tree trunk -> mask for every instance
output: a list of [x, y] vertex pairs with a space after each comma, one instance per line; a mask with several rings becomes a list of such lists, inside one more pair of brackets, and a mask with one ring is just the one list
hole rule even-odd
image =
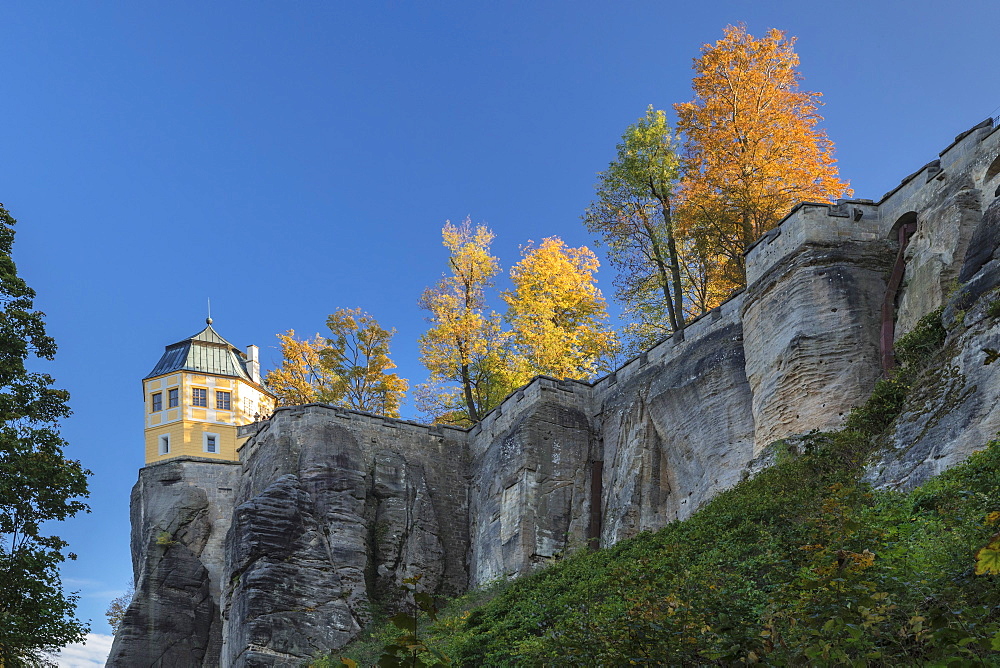
[[667, 241], [670, 266], [672, 276], [675, 307], [679, 324], [678, 330], [682, 330], [685, 326], [685, 321], [683, 307], [683, 294], [679, 261], [675, 237], [673, 232], [672, 215], [669, 199], [661, 199], [661, 205], [667, 233]]
[[471, 381], [469, 374], [469, 364], [463, 364], [461, 368], [462, 382], [466, 405], [470, 421], [474, 424], [478, 422], [480, 418], [477, 409], [472, 391]]

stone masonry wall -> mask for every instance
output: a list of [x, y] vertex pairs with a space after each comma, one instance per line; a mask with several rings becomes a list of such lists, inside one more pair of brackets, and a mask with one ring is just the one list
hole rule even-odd
[[743, 331], [739, 316], [744, 295], [739, 295], [690, 326], [682, 339], [665, 341], [614, 374], [597, 383], [594, 391], [603, 463], [603, 484], [601, 545], [606, 546], [644, 530], [654, 530], [671, 521], [688, 517], [702, 502], [738, 482], [753, 453], [754, 422], [750, 407], [751, 395], [744, 368]]
[[513, 394], [472, 431], [470, 444], [472, 477], [470, 489], [470, 586], [477, 586], [493, 580], [522, 574], [574, 547], [582, 547], [586, 542], [592, 492], [590, 485], [595, 442], [590, 422], [590, 388], [584, 383], [539, 378]]

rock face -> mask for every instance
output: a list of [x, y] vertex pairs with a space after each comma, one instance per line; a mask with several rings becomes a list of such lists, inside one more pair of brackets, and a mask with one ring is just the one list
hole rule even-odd
[[222, 463], [212, 460], [176, 460], [143, 469], [131, 495], [132, 555], [135, 578], [135, 594], [114, 641], [107, 665], [126, 668], [134, 666], [218, 666], [223, 635], [219, 608], [220, 584], [225, 556], [223, 543], [233, 510], [233, 496], [242, 468], [239, 464]]
[[889, 242], [848, 240], [835, 243], [824, 241], [801, 244], [781, 260], [748, 289], [742, 321], [746, 332], [746, 374], [752, 390], [756, 454], [773, 441], [798, 433], [839, 428], [851, 408], [864, 402], [880, 374], [880, 308], [886, 292], [886, 279], [896, 252]]
[[668, 522], [688, 517], [701, 503], [738, 482], [753, 451], [754, 426], [743, 352], [743, 332], [739, 316], [744, 297], [740, 295], [726, 303], [712, 315], [690, 326], [683, 341], [664, 343], [617, 372], [614, 378], [598, 385], [604, 464], [601, 544], [606, 546], [644, 530], [660, 528]]
[[349, 642], [370, 618], [374, 603], [389, 609], [398, 601], [402, 578], [421, 574], [420, 588], [433, 593], [454, 594], [464, 589], [468, 580], [465, 564], [468, 518], [466, 491], [465, 432], [458, 430], [433, 430], [342, 413], [328, 407], [312, 406], [280, 412], [243, 453], [244, 472], [227, 538], [222, 614], [227, 630], [220, 663], [226, 666], [300, 666], [304, 660]]
[[[402, 579], [417, 574], [423, 590], [444, 595], [528, 572], [571, 550], [612, 543], [688, 516], [707, 500], [769, 464], [767, 445], [812, 431], [839, 428], [851, 408], [863, 402], [881, 373], [882, 343], [910, 330], [919, 319], [942, 304], [949, 335], [945, 352], [894, 429], [894, 446], [867, 474], [876, 485], [906, 489], [960, 461], [1000, 431], [1000, 243], [1000, 135], [989, 122], [973, 128], [879, 202], [860, 200], [801, 205], [746, 253], [747, 290], [594, 383], [538, 378], [509, 396], [470, 431], [426, 426], [318, 405], [281, 408], [242, 449], [238, 465], [178, 459], [143, 468], [132, 497], [133, 551], [137, 590], [108, 662], [114, 666], [297, 666], [352, 639], [376, 608], [389, 611], [399, 605]], [[898, 226], [917, 226], [905, 253], [899, 292], [887, 292], [887, 278], [897, 256]]]
[[595, 444], [588, 414], [590, 389], [579, 383], [540, 379], [512, 396], [473, 431], [472, 464], [473, 477], [470, 488], [471, 550], [470, 583], [475, 586], [497, 579], [524, 573], [571, 548], [583, 546], [588, 537], [589, 510], [592, 499], [591, 483]]
[[976, 230], [959, 273], [966, 280], [947, 302], [943, 317], [950, 333], [942, 358], [924, 377], [910, 403], [910, 407], [898, 420], [891, 440], [894, 448], [872, 467], [867, 478], [877, 486], [908, 490], [959, 462], [1000, 433], [1000, 377], [997, 356], [1000, 346], [1000, 251], [1000, 198], [991, 204]]

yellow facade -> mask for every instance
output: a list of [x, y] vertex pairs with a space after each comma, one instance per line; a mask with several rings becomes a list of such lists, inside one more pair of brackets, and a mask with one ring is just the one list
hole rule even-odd
[[145, 413], [145, 462], [149, 464], [177, 457], [196, 457], [232, 461], [238, 460], [237, 450], [246, 440], [237, 437], [237, 427], [270, 415], [275, 406], [274, 397], [259, 384], [234, 376], [180, 370], [143, 379], [143, 390]]

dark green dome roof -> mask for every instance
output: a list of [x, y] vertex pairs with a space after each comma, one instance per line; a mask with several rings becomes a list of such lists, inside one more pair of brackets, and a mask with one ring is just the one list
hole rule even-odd
[[207, 320], [208, 325], [200, 332], [186, 339], [167, 346], [163, 355], [153, 369], [144, 379], [159, 376], [178, 371], [182, 371], [236, 377], [253, 383], [246, 367], [246, 355], [218, 334], [211, 325], [211, 320]]

